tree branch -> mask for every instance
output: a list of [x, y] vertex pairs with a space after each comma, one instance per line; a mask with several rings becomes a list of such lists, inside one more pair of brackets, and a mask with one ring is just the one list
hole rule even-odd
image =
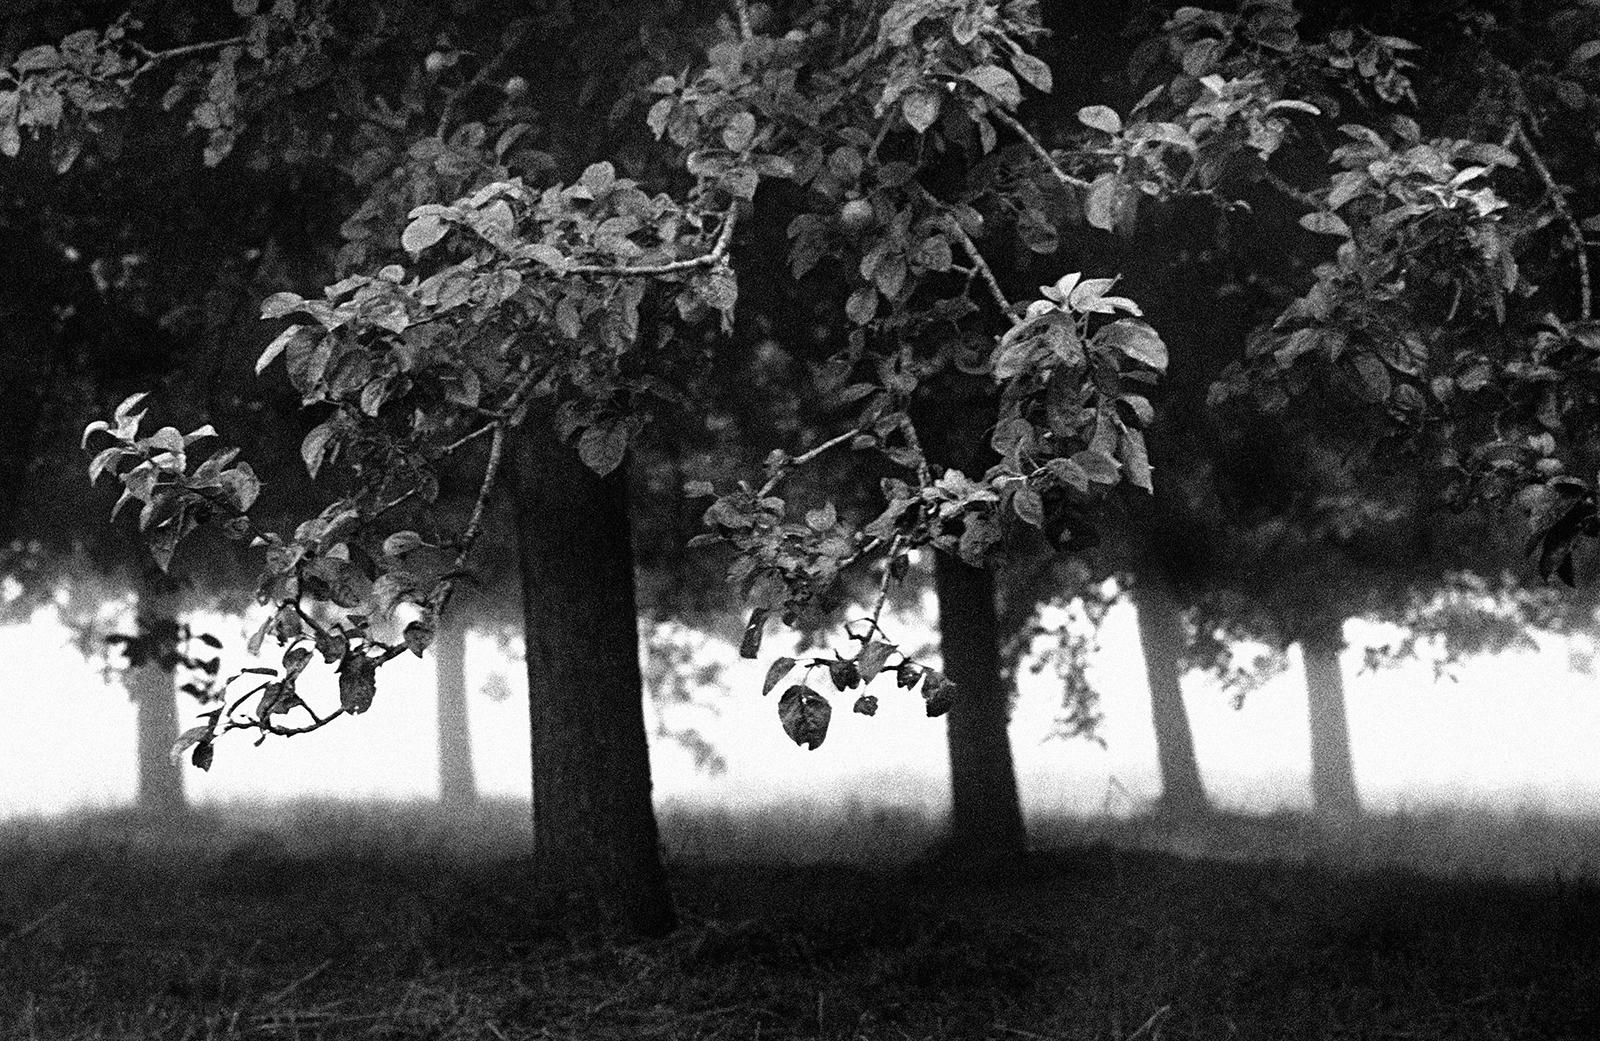
[[559, 274], [604, 275], [623, 277], [648, 277], [680, 273], [698, 268], [719, 266], [725, 259], [729, 251], [737, 218], [736, 209], [730, 208], [726, 213], [717, 239], [710, 251], [698, 256], [661, 264], [633, 266], [621, 265], [576, 265], [556, 270]]
[[774, 490], [786, 475], [786, 471], [795, 467], [804, 466], [829, 451], [852, 440], [864, 432], [864, 428], [856, 427], [815, 446], [802, 454], [785, 461], [784, 468], [769, 478], [757, 492], [757, 498], [764, 498]]
[[1065, 186], [1087, 191], [1091, 186], [1091, 182], [1070, 174], [1060, 165], [1049, 151], [1017, 118], [1006, 112], [997, 108], [991, 114], [1016, 133], [1046, 166], [1059, 182]]
[[1531, 164], [1549, 194], [1553, 207], [1561, 220], [1566, 224], [1575, 244], [1575, 256], [1578, 273], [1580, 300], [1580, 316], [1585, 322], [1593, 317], [1593, 297], [1587, 244], [1580, 224], [1571, 209], [1560, 187], [1521, 121], [1512, 126], [1512, 138], [1528, 156]]
[[947, 228], [956, 238], [1003, 314], [1014, 325], [1019, 323], [1012, 311], [1012, 304], [1005, 295], [992, 269], [971, 237], [954, 217], [946, 214], [944, 222]]
[[144, 63], [136, 68], [127, 79], [130, 83], [146, 72], [170, 61], [200, 53], [224, 49], [231, 46], [241, 46], [248, 43], [248, 37], [242, 35], [220, 40], [206, 41], [175, 47], [162, 51], [153, 51], [141, 44], [133, 42], [131, 47], [144, 59]]

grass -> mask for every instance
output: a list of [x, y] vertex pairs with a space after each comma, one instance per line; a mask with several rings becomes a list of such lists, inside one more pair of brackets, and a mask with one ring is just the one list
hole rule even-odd
[[684, 927], [667, 939], [631, 946], [537, 936], [520, 901], [527, 830], [521, 806], [491, 804], [463, 820], [420, 807], [318, 804], [277, 815], [249, 806], [199, 812], [180, 830], [120, 815], [0, 824], [0, 937], [0, 1033], [4, 1039], [370, 1038], [399, 1039], [865, 1038], [1155, 1041], [1194, 1038], [1600, 1038], [1600, 893], [1589, 858], [1600, 853], [1600, 824], [1502, 815], [1392, 817], [1327, 829], [1295, 817], [1227, 818], [1192, 826], [1151, 818], [1034, 821], [1041, 852], [1003, 878], [956, 876], [914, 858], [936, 834], [936, 823], [914, 812], [779, 806], [734, 816], [667, 808], [663, 827]]

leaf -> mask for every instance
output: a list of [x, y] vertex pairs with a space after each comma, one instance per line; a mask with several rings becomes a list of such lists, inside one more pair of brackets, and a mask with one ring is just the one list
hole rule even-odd
[[873, 695], [860, 695], [853, 706], [853, 711], [870, 717], [876, 714], [878, 707], [878, 698]]
[[1088, 127], [1113, 136], [1119, 135], [1123, 129], [1123, 123], [1119, 114], [1107, 105], [1096, 104], [1080, 108], [1076, 114], [1079, 122]]
[[277, 319], [302, 310], [306, 303], [305, 299], [297, 294], [289, 292], [279, 292], [271, 295], [262, 304], [260, 317], [265, 320]]
[[820, 508], [806, 512], [805, 519], [807, 526], [819, 533], [831, 530], [836, 524], [838, 519], [836, 510], [830, 501]]
[[101, 451], [94, 457], [89, 466], [88, 473], [90, 483], [94, 484], [107, 469], [112, 467], [126, 455], [131, 454], [128, 450], [118, 446], [112, 446]]
[[1109, 231], [1116, 228], [1120, 186], [1117, 174], [1108, 172], [1100, 175], [1093, 181], [1085, 199], [1085, 218], [1092, 227]]
[[980, 66], [963, 74], [962, 78], [973, 84], [1007, 108], [1015, 108], [1022, 103], [1021, 89], [1015, 77], [1008, 71], [993, 64]]
[[1116, 484], [1120, 477], [1120, 469], [1117, 461], [1107, 454], [1097, 449], [1086, 449], [1074, 454], [1071, 461], [1081, 468], [1092, 482], [1103, 484]]
[[937, 670], [927, 669], [925, 675], [922, 692], [925, 702], [925, 712], [928, 717], [936, 717], [947, 713], [954, 703], [958, 695], [958, 686]]
[[209, 771], [214, 759], [214, 743], [210, 740], [205, 740], [197, 743], [191, 757], [191, 761], [193, 765], [203, 771]]
[[411, 530], [404, 530], [393, 533], [385, 539], [382, 545], [383, 553], [388, 556], [402, 556], [419, 548], [425, 544], [419, 533]]
[[1025, 52], [1017, 51], [1012, 54], [1011, 63], [1017, 74], [1041, 92], [1048, 93], [1053, 89], [1053, 78], [1051, 68], [1045, 61]]
[[826, 736], [831, 718], [831, 706], [824, 696], [803, 685], [794, 685], [787, 689], [780, 700], [778, 708], [780, 721], [787, 735], [798, 745], [806, 746], [813, 751], [820, 747]]
[[870, 683], [882, 670], [887, 659], [895, 650], [894, 645], [878, 640], [872, 640], [865, 645], [856, 658], [856, 669], [863, 683]]
[[621, 422], [612, 422], [590, 427], [585, 430], [578, 443], [578, 456], [589, 469], [602, 476], [608, 475], [619, 467], [627, 452], [629, 433], [627, 425]]
[[1127, 480], [1135, 486], [1153, 494], [1152, 468], [1149, 461], [1147, 448], [1142, 431], [1131, 429], [1126, 431], [1119, 445], [1119, 454]]
[[1019, 519], [1036, 528], [1042, 528], [1044, 520], [1044, 509], [1042, 499], [1039, 493], [1030, 487], [1024, 486], [1017, 490], [1012, 499], [1012, 507]]
[[331, 442], [337, 428], [334, 420], [329, 420], [312, 429], [303, 440], [301, 447], [301, 455], [309, 475], [314, 479], [328, 456]]
[[796, 659], [789, 657], [779, 657], [772, 662], [765, 677], [761, 693], [765, 696], [792, 670], [796, 663]]
[[863, 286], [852, 292], [846, 303], [846, 313], [853, 324], [864, 325], [871, 321], [876, 312], [878, 304], [878, 292], [873, 286]]
[[284, 352], [289, 343], [307, 331], [307, 326], [296, 324], [287, 327], [274, 338], [263, 351], [255, 363], [255, 374], [259, 376], [271, 362]]
[[375, 696], [375, 677], [377, 661], [360, 651], [347, 651], [338, 668], [340, 699], [341, 707], [349, 714], [361, 714], [369, 709]]
[[1600, 39], [1585, 41], [1573, 50], [1568, 59], [1568, 63], [1572, 65], [1581, 65], [1600, 55]]
[[833, 660], [827, 664], [831, 683], [840, 691], [860, 686], [861, 678], [853, 660]]
[[241, 513], [247, 512], [259, 496], [261, 483], [248, 463], [242, 462], [220, 474], [219, 478], [225, 494], [233, 506]]
[[1144, 322], [1132, 319], [1120, 319], [1105, 326], [1095, 335], [1095, 342], [1099, 345], [1115, 350], [1158, 371], [1165, 371], [1168, 363], [1168, 350], [1156, 330]]
[[444, 238], [448, 231], [448, 226], [436, 215], [428, 214], [411, 221], [404, 230], [401, 237], [401, 245], [409, 253], [415, 257]]
[[749, 111], [737, 113], [725, 126], [722, 133], [723, 143], [728, 150], [735, 152], [742, 152], [750, 146], [756, 133], [757, 126], [755, 118]]
[[203, 743], [208, 743], [211, 738], [212, 730], [209, 724], [188, 729], [181, 734], [171, 748], [169, 754], [169, 760], [172, 765], [176, 766], [185, 752], [191, 747]]
[[1315, 211], [1303, 215], [1299, 220], [1300, 226], [1314, 233], [1340, 236], [1346, 238], [1352, 237], [1352, 232], [1348, 224], [1336, 214], [1325, 211]]
[[919, 134], [926, 132], [938, 119], [942, 104], [942, 96], [937, 92], [925, 89], [919, 89], [907, 93], [901, 100], [901, 112], [907, 123]]
[[744, 630], [740, 648], [740, 657], [752, 660], [758, 656], [764, 633], [766, 620], [770, 612], [769, 608], [759, 607], [753, 610]]
[[434, 627], [421, 621], [412, 621], [405, 626], [402, 635], [402, 639], [406, 646], [416, 657], [421, 658], [435, 639], [436, 631]]

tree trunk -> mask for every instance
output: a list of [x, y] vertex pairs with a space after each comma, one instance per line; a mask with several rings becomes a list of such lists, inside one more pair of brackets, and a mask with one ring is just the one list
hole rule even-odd
[[[136, 806], [142, 811], [160, 815], [181, 814], [186, 805], [181, 767], [171, 763], [170, 753], [178, 734], [178, 717], [175, 700], [175, 673], [154, 660], [144, 660], [124, 674], [125, 689], [136, 707], [137, 751]], [[176, 602], [168, 591], [147, 589], [141, 592], [137, 605], [136, 629], [141, 648], [158, 649], [151, 646], [150, 637], [165, 643], [164, 635], [173, 628]], [[142, 658], [149, 658], [148, 652], [139, 652]]]
[[941, 649], [946, 675], [958, 685], [958, 696], [948, 715], [947, 730], [952, 783], [951, 851], [959, 855], [982, 854], [985, 858], [1015, 856], [1025, 851], [1026, 839], [1008, 731], [1010, 711], [1009, 692], [1002, 681], [993, 577], [987, 570], [971, 567], [950, 554], [937, 553], [935, 567]]
[[445, 808], [460, 809], [474, 804], [477, 798], [468, 714], [465, 666], [466, 626], [457, 615], [446, 612], [435, 641], [438, 754], [439, 762], [439, 800]]
[[1344, 644], [1341, 623], [1334, 621], [1306, 635], [1301, 641], [1308, 696], [1311, 748], [1313, 803], [1316, 814], [1333, 819], [1349, 819], [1359, 814], [1360, 810], [1353, 769], [1343, 681], [1339, 656]]
[[1206, 814], [1210, 808], [1198, 767], [1192, 732], [1181, 689], [1181, 662], [1183, 639], [1180, 609], [1165, 579], [1147, 574], [1139, 574], [1133, 590], [1141, 645], [1149, 687], [1162, 790], [1158, 806], [1165, 812], [1190, 817]]
[[552, 438], [547, 425], [534, 421], [516, 438], [514, 474], [529, 687], [536, 884], [589, 923], [639, 936], [669, 932], [675, 920], [658, 845], [643, 708], [630, 525], [624, 471], [601, 478], [582, 465], [573, 451]]

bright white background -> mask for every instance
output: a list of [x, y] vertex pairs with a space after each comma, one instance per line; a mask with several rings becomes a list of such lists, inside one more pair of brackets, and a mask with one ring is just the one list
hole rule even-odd
[[[1581, 812], [1600, 810], [1600, 679], [1569, 672], [1566, 644], [1548, 640], [1542, 651], [1482, 660], [1458, 669], [1459, 682], [1435, 681], [1430, 664], [1420, 662], [1377, 674], [1360, 674], [1360, 644], [1383, 639], [1376, 628], [1352, 622], [1344, 661], [1357, 777], [1365, 804], [1376, 811], [1454, 806]], [[789, 799], [942, 807], [947, 776], [942, 721], [923, 718], [920, 698], [879, 679], [880, 713], [871, 719], [848, 712], [851, 697], [838, 697], [832, 732], [818, 752], [791, 745], [778, 726], [775, 698], [758, 694], [766, 661], [783, 649], [770, 641], [761, 663], [730, 661], [724, 690], [706, 691], [700, 705], [670, 707], [667, 719], [702, 730], [729, 762], [721, 777], [697, 773], [683, 748], [658, 741], [653, 758], [658, 800], [733, 806]], [[65, 630], [43, 621], [0, 630], [0, 816], [125, 804], [133, 790], [133, 710], [120, 688], [112, 687], [69, 646]], [[221, 743], [212, 772], [184, 771], [191, 798], [200, 802], [304, 797], [432, 798], [436, 775], [432, 665], [406, 657], [381, 670], [379, 699], [370, 713], [304, 737], [254, 746], [240, 733]], [[1128, 812], [1158, 791], [1146, 688], [1131, 610], [1121, 607], [1107, 621], [1094, 678], [1103, 695], [1105, 749], [1086, 741], [1047, 740], [1058, 701], [1049, 676], [1026, 676], [1012, 731], [1027, 809], [1033, 813]], [[1213, 798], [1226, 807], [1256, 810], [1307, 806], [1307, 736], [1300, 662], [1293, 656], [1289, 669], [1236, 711], [1214, 682], [1194, 673], [1184, 680], [1203, 774]], [[469, 641], [470, 713], [479, 786], [486, 795], [527, 798], [526, 706], [518, 696], [496, 702], [480, 690], [494, 669], [520, 690], [519, 665], [502, 660], [488, 639]], [[246, 665], [237, 621], [217, 620], [209, 627], [228, 641], [224, 669]], [[331, 701], [332, 684], [326, 676], [302, 689]]]

